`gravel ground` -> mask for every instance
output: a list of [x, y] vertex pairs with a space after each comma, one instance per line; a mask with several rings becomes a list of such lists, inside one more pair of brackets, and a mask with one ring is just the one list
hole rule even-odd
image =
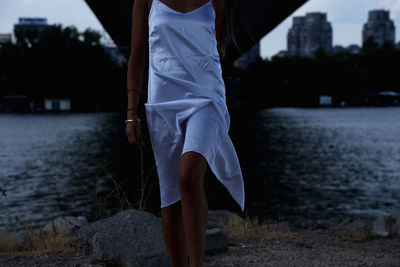
[[369, 238], [359, 242], [342, 240], [342, 237], [349, 236], [346, 232], [329, 229], [319, 229], [315, 230], [299, 229], [293, 232], [297, 238], [285, 237], [262, 238], [261, 240], [245, 241], [231, 240], [227, 252], [213, 255], [206, 256], [205, 266], [310, 266], [395, 266], [400, 267], [400, 237], [396, 236]]
[[20, 254], [12, 254], [14, 255], [6, 254], [0, 254], [0, 266], [15, 267], [25, 267], [60, 266], [71, 266], [90, 267], [107, 266], [100, 264], [90, 264], [86, 258], [79, 252], [73, 253], [60, 253], [38, 254], [26, 254], [28, 253]]
[[[291, 235], [278, 237], [261, 236], [260, 238], [250, 238], [241, 240], [229, 238], [228, 251], [205, 256], [205, 266], [310, 266], [400, 266], [400, 238], [397, 234], [386, 237], [375, 237], [361, 238], [361, 241], [345, 241], [350, 232], [331, 228], [303, 229], [290, 230]], [[101, 264], [90, 264], [87, 259], [78, 252], [73, 253], [41, 254], [22, 254], [18, 255], [0, 254], [0, 266], [80, 266], [89, 267], [106, 266]]]

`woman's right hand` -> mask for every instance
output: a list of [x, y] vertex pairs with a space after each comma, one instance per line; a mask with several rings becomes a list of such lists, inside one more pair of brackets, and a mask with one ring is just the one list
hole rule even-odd
[[[131, 144], [137, 144], [144, 145], [144, 142], [141, 131], [141, 126], [140, 122], [136, 121], [134, 122], [127, 122], [126, 125], [126, 134], [128, 139]], [[139, 117], [135, 117], [132, 119], [136, 119]]]

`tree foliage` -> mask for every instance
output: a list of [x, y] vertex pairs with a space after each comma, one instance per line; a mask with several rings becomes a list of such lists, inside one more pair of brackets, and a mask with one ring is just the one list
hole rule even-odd
[[255, 108], [260, 108], [268, 106], [316, 106], [320, 95], [329, 95], [333, 97], [334, 105], [344, 101], [352, 105], [362, 104], [363, 99], [369, 94], [381, 91], [395, 91], [400, 92], [400, 77], [398, 73], [400, 61], [400, 51], [389, 41], [380, 46], [371, 38], [366, 41], [358, 55], [345, 51], [335, 54], [329, 54], [320, 49], [316, 51], [314, 55], [309, 57], [292, 56], [280, 57], [274, 57], [270, 59], [261, 59], [251, 64], [246, 70], [234, 68], [227, 70], [226, 74], [238, 76], [243, 80], [239, 89], [241, 100]]
[[23, 31], [16, 29], [14, 33], [16, 40], [15, 44], [9, 43], [0, 48], [0, 75], [7, 78], [0, 82], [0, 89], [3, 93], [25, 93], [34, 98], [47, 97], [70, 97], [74, 108], [110, 108], [123, 104], [124, 88], [125, 79], [122, 67], [118, 66], [105, 51], [100, 42], [101, 34], [95, 30], [87, 29], [81, 34], [75, 26], [65, 27], [55, 24], [41, 30], [27, 29]]

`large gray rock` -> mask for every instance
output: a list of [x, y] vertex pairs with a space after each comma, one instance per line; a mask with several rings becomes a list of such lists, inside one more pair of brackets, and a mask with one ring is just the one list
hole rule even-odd
[[169, 260], [163, 240], [161, 225], [161, 220], [149, 212], [131, 209], [120, 212], [113, 216], [108, 218], [99, 220], [84, 226], [74, 232], [76, 239], [81, 246], [85, 255], [89, 257], [89, 259], [92, 263], [101, 262], [111, 265], [128, 266], [171, 266]]
[[[92, 263], [100, 262], [112, 265], [127, 266], [171, 266], [169, 260], [162, 234], [161, 220], [149, 212], [131, 209], [127, 209], [109, 218], [99, 220], [81, 227], [72, 231], [72, 237], [76, 245], [80, 245], [84, 253]], [[216, 222], [217, 217], [213, 217], [215, 220], [208, 223], [209, 228], [206, 233], [206, 240], [205, 253], [209, 254], [212, 253], [226, 251], [227, 247], [228, 239]], [[229, 216], [238, 216], [228, 212], [219, 211], [225, 219]]]

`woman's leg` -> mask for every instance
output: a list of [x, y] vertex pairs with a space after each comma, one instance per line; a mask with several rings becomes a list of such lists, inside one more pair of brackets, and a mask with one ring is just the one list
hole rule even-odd
[[203, 266], [206, 234], [208, 219], [208, 206], [204, 188], [204, 178], [207, 165], [206, 159], [199, 153], [192, 151], [187, 151], [182, 155], [179, 170], [179, 188], [181, 197], [181, 201], [184, 229], [187, 247], [189, 251], [189, 257], [190, 267], [194, 267]]
[[165, 243], [172, 266], [177, 267], [188, 267], [188, 255], [186, 247], [182, 214], [181, 201], [177, 202], [161, 209], [162, 219], [162, 229]]

